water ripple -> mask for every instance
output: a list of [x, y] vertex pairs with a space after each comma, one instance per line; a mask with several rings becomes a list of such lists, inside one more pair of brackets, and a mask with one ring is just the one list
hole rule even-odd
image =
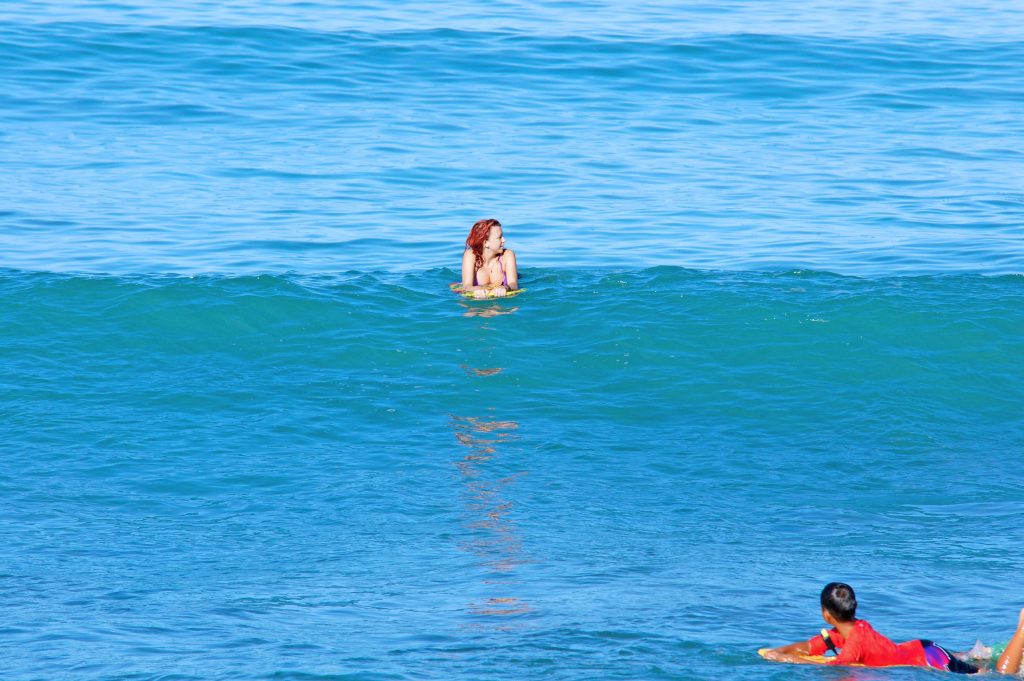
[[[1010, 140], [1021, 135], [1020, 117], [1014, 115], [1021, 76], [1003, 65], [1023, 60], [1019, 43], [978, 43], [952, 38], [822, 38], [748, 33], [651, 40], [536, 36], [443, 29], [376, 34], [262, 27], [146, 27], [62, 23], [4, 25], [6, 119], [9, 123], [6, 193], [14, 198], [2, 240], [10, 266], [49, 270], [221, 272], [421, 267], [452, 262], [465, 229], [484, 207], [507, 222], [510, 241], [534, 264], [582, 263], [644, 265], [666, 262], [709, 268], [811, 267], [858, 273], [950, 271], [1011, 272], [1023, 269], [1017, 203], [990, 199], [1019, 196], [1014, 170], [1020, 158]], [[276, 248], [282, 230], [315, 243], [344, 242], [353, 246], [326, 259]], [[53, 247], [42, 253], [28, 237], [46, 224]], [[165, 239], [139, 237], [156, 228]]]

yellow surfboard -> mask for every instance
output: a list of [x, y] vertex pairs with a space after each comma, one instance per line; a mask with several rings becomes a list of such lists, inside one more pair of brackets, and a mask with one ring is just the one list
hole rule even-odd
[[499, 300], [516, 296], [526, 291], [525, 287], [507, 291], [504, 296], [498, 296], [488, 289], [486, 297], [477, 298], [474, 291], [462, 291], [460, 283], [454, 283], [449, 286], [453, 292], [457, 293], [463, 297], [472, 300]]
[[[835, 658], [822, 655], [810, 655], [794, 654], [794, 656], [811, 664], [827, 665]], [[934, 671], [942, 671], [937, 670], [932, 667], [923, 667], [915, 665], [886, 665], [881, 667], [872, 667], [875, 668], [903, 667], [912, 667], [920, 669], [930, 669]], [[756, 651], [761, 657], [766, 659], [766, 653], [770, 651], [770, 648], [763, 648]], [[840, 665], [846, 667], [866, 667], [866, 665], [855, 663], [856, 664]]]
[[[810, 663], [817, 664], [827, 664], [830, 659], [833, 659], [822, 655], [807, 655], [795, 654], [795, 656]], [[772, 649], [768, 648], [762, 648], [757, 651], [760, 656], [767, 659], [766, 654]], [[850, 665], [853, 666], [864, 666], [862, 665]]]

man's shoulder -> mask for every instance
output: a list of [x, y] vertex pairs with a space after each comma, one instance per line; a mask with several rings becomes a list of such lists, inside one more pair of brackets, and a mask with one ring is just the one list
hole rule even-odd
[[867, 620], [862, 619], [858, 619], [854, 624], [853, 630], [850, 632], [850, 636], [848, 638], [856, 636], [873, 636], [877, 635], [877, 631], [873, 627]]

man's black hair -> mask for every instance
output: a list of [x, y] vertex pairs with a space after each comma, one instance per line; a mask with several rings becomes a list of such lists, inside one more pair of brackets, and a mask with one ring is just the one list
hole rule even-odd
[[853, 588], [843, 583], [833, 582], [826, 585], [822, 591], [820, 598], [821, 606], [840, 622], [847, 622], [855, 619], [857, 601]]

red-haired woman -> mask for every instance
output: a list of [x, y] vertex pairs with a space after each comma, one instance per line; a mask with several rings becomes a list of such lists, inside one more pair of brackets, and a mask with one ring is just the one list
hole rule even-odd
[[501, 223], [493, 218], [476, 221], [467, 238], [462, 263], [462, 290], [466, 292], [472, 291], [475, 298], [483, 298], [493, 296], [501, 297], [518, 288], [518, 274], [515, 253], [511, 250], [505, 249]]

